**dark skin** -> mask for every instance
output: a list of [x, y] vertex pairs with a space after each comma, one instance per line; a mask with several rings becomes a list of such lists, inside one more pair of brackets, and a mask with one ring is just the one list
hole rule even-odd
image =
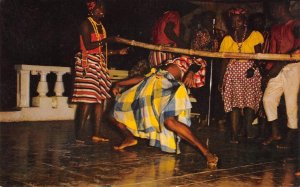
[[[243, 42], [242, 39], [243, 39], [243, 35], [245, 30], [245, 27], [244, 26], [246, 22], [244, 18], [243, 17], [239, 15], [235, 15], [234, 17], [233, 15], [231, 19], [232, 25], [233, 30], [237, 32], [237, 41], [235, 41], [235, 39], [234, 32], [230, 33], [231, 36], [235, 42], [239, 43]], [[225, 72], [226, 69], [230, 59], [224, 59], [221, 68], [221, 72], [220, 81], [222, 84], [222, 82]], [[258, 45], [254, 46], [255, 52], [255, 53], [259, 53], [262, 51], [262, 47], [259, 43]], [[245, 39], [247, 39], [250, 35], [252, 32], [252, 30], [248, 29], [247, 30]], [[219, 85], [219, 90], [223, 89], [222, 88], [222, 85]]]
[[[240, 15], [233, 15], [231, 18], [232, 27], [234, 31], [230, 34], [234, 41], [238, 43], [241, 43], [249, 37], [252, 32], [252, 30], [247, 29], [247, 31], [245, 37], [243, 36], [245, 32], [246, 26], [245, 28], [246, 21], [244, 17]], [[240, 142], [237, 140], [238, 126], [240, 117], [242, 109], [236, 107], [235, 106], [230, 113], [231, 120], [232, 136], [230, 142], [236, 144]], [[251, 125], [252, 122], [254, 117], [254, 110], [250, 108], [247, 107], [242, 110], [244, 110], [246, 125], [247, 126]], [[227, 66], [229, 62], [229, 59], [224, 59], [221, 68], [221, 72], [219, 90], [221, 91], [223, 88], [223, 79]], [[254, 46], [255, 52], [256, 53], [261, 52], [262, 48], [261, 44]], [[235, 37], [235, 31], [237, 35], [237, 37]]]
[[173, 22], [168, 22], [165, 27], [164, 31], [165, 33], [168, 38], [176, 43], [177, 47], [182, 48], [186, 48], [187, 46], [187, 45], [179, 36], [178, 37], [174, 31], [175, 25]]
[[[179, 136], [187, 141], [193, 145], [207, 158], [208, 164], [216, 164], [218, 158], [209, 152], [207, 148], [201, 144], [197, 137], [193, 135], [193, 134], [187, 126], [176, 119], [176, 117], [170, 117], [164, 121], [165, 127], [174, 132]], [[137, 144], [137, 140], [133, 135], [126, 127], [125, 125], [113, 119], [113, 121], [121, 131], [125, 138], [122, 143], [118, 146], [115, 146], [114, 149], [118, 150], [122, 150], [127, 147], [133, 146]], [[143, 80], [145, 78], [142, 76], [138, 77], [136, 77], [118, 82], [112, 90], [113, 94], [116, 95], [120, 94], [120, 92], [119, 88], [122, 87], [127, 86], [131, 86], [137, 84]], [[181, 71], [176, 64], [170, 64], [166, 66], [165, 65], [164, 69], [173, 75], [176, 80], [181, 81], [182, 79], [181, 75]], [[184, 78], [185, 79], [184, 81], [190, 78]]]
[[[102, 100], [101, 103], [92, 103], [94, 104], [86, 103], [79, 103], [77, 109], [77, 113], [75, 121], [75, 131], [76, 139], [81, 142], [82, 141], [90, 141], [85, 131], [85, 126], [87, 122], [88, 117], [92, 111], [93, 112], [94, 120], [94, 132], [91, 139], [94, 142], [104, 142], [109, 140], [107, 138], [101, 137], [100, 133], [101, 121], [103, 113], [104, 108], [103, 107], [104, 100]], [[87, 19], [80, 25], [80, 33], [82, 36], [84, 45], [87, 50], [91, 50], [97, 48], [103, 44], [107, 40], [95, 41], [91, 42], [91, 33], [94, 33], [94, 30], [89, 20]], [[93, 20], [99, 24], [104, 16], [105, 12], [104, 7], [99, 5], [92, 10], [92, 16]], [[117, 54], [124, 55], [128, 53], [128, 47], [120, 50], [108, 50], [108, 55], [112, 55]], [[102, 27], [99, 25], [97, 26], [99, 34], [103, 34]]]
[[[89, 50], [90, 50], [100, 47], [98, 46], [103, 46], [103, 44], [107, 42], [108, 39], [103, 39], [100, 41], [91, 41], [91, 33], [94, 33], [94, 30], [89, 20], [87, 19], [81, 24], [80, 29], [80, 34], [82, 35], [84, 44], [86, 49]], [[102, 19], [103, 19], [105, 14], [105, 10], [103, 6], [98, 6], [100, 7], [96, 7], [96, 9], [92, 11], [93, 15], [91, 17], [98, 23], [100, 23]], [[108, 50], [108, 55], [114, 55], [118, 54], [123, 55], [127, 54], [129, 48], [124, 48], [120, 50]], [[101, 25], [99, 25], [97, 26], [99, 33], [99, 34], [103, 34], [102, 28]]]

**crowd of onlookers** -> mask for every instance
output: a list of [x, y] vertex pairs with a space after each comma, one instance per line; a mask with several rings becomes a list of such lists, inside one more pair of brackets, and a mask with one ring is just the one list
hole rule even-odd
[[[206, 63], [202, 64], [204, 68], [201, 74], [204, 78], [201, 87], [190, 86], [191, 93], [197, 100], [197, 104], [193, 107], [200, 112], [201, 126], [207, 124], [208, 111], [210, 112], [214, 122], [218, 124], [219, 130], [224, 130], [225, 120], [230, 128], [230, 143], [237, 144], [243, 139], [250, 141], [260, 142], [263, 146], [275, 145], [277, 149], [287, 150], [300, 143], [297, 138], [299, 104], [300, 70], [300, 64], [296, 62], [276, 61], [229, 59], [211, 59], [203, 57]], [[227, 33], [215, 27], [216, 15], [213, 11], [206, 11], [194, 17], [191, 22], [192, 36], [190, 42], [185, 42], [179, 37], [184, 34], [180, 32], [180, 15], [175, 11], [166, 11], [156, 24], [153, 31], [152, 40], [154, 44], [205, 51], [233, 52], [238, 53], [267, 53], [286, 54], [299, 53], [300, 42], [299, 33], [300, 19], [293, 17], [289, 10], [289, 1], [275, 1], [268, 3], [264, 12], [249, 14], [245, 8], [231, 8], [228, 13], [229, 27]], [[151, 51], [149, 59], [150, 67], [156, 67], [176, 58], [176, 55], [159, 51]], [[209, 82], [213, 81], [212, 87]], [[267, 22], [273, 24], [268, 26]]]
[[[189, 111], [192, 107], [189, 101], [189, 95], [185, 88], [197, 99], [197, 103], [194, 107], [199, 111], [202, 125], [212, 118], [222, 127], [226, 122], [230, 128], [230, 143], [237, 144], [243, 139], [254, 140], [261, 138], [262, 144], [266, 146], [275, 143], [278, 149], [289, 149], [297, 143], [298, 115], [298, 99], [300, 83], [300, 63], [289, 61], [263, 61], [259, 60], [231, 58], [223, 59], [215, 59], [156, 51], [150, 51], [149, 58], [139, 62], [129, 72], [129, 79], [118, 82], [112, 85], [108, 73], [106, 60], [108, 55], [126, 55], [129, 49], [113, 50], [106, 49], [106, 31], [100, 20], [104, 17], [104, 5], [93, 0], [88, 0], [87, 3], [90, 14], [80, 27], [80, 36], [81, 52], [76, 55], [74, 91], [72, 101], [79, 104], [76, 121], [76, 138], [78, 142], [99, 142], [108, 141], [100, 132], [104, 100], [111, 99], [111, 92], [116, 98], [111, 120], [120, 130], [124, 136], [124, 140], [119, 146], [115, 146], [116, 151], [137, 144], [136, 137], [149, 139], [152, 146], [156, 146], [167, 152], [178, 152], [179, 148], [174, 140], [176, 135], [186, 140], [196, 147], [206, 156], [208, 164], [217, 165], [218, 157], [207, 150], [187, 127], [191, 125], [189, 119]], [[233, 8], [228, 11], [229, 28], [227, 33], [215, 27], [216, 17], [214, 11], [206, 11], [193, 17], [191, 25], [192, 35], [190, 42], [184, 41], [179, 12], [170, 9], [166, 10], [153, 26], [151, 42], [157, 45], [198, 50], [203, 51], [242, 53], [268, 53], [285, 54], [298, 53], [300, 45], [300, 19], [293, 18], [289, 10], [289, 2], [282, 0], [268, 2], [268, 9], [263, 12], [249, 15], [245, 8]], [[87, 136], [84, 127], [91, 110], [95, 114], [95, 127], [92, 136]], [[278, 114], [278, 109], [282, 96], [286, 112]], [[281, 131], [284, 121], [279, 118], [286, 114], [287, 131]], [[273, 23], [270, 27], [266, 26], [266, 15], [270, 15]], [[266, 134], [268, 127], [270, 127], [270, 132]]]

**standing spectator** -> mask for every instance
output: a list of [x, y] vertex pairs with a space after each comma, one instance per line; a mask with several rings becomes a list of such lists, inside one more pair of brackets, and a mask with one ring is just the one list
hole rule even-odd
[[[247, 126], [251, 126], [254, 118], [254, 114], [258, 109], [262, 94], [261, 87], [261, 75], [257, 69], [254, 70], [252, 76], [246, 76], [249, 70], [253, 70], [254, 62], [253, 60], [229, 59], [225, 59], [221, 71], [221, 82], [223, 82], [220, 88], [224, 102], [224, 108], [225, 112], [230, 113], [232, 131], [230, 143], [239, 143], [238, 138], [238, 130], [240, 115], [243, 113], [245, 120]], [[254, 53], [261, 51], [261, 46], [264, 41], [262, 34], [257, 31], [253, 31], [247, 27], [246, 16], [246, 10], [242, 8], [238, 8], [236, 9], [230, 9], [229, 14], [232, 30], [229, 35], [225, 36], [220, 47], [220, 52]], [[249, 133], [248, 137], [252, 136]]]
[[[288, 128], [287, 137], [281, 143], [277, 145], [277, 148], [285, 149], [290, 148], [291, 144], [295, 141], [298, 125], [298, 105], [297, 101], [300, 84], [300, 63], [274, 62], [268, 74], [270, 78], [265, 91], [263, 99], [264, 106], [268, 121], [269, 121], [272, 126], [272, 135], [263, 142], [263, 145], [269, 145], [274, 141], [281, 140], [282, 136], [279, 130], [278, 115], [277, 108], [279, 104], [281, 96], [284, 94], [285, 104], [286, 102], [287, 124]], [[271, 15], [278, 23], [272, 26], [271, 31], [270, 53], [277, 53], [281, 54], [290, 53], [294, 51], [300, 47], [299, 29], [300, 23], [300, 19], [294, 19], [289, 12], [289, 3], [285, 1], [277, 1], [269, 3], [269, 6], [271, 11]]]
[[[105, 100], [111, 97], [109, 93], [111, 82], [108, 71], [105, 53], [110, 55], [115, 54], [127, 54], [128, 49], [126, 48], [119, 50], [111, 50], [107, 51], [102, 42], [107, 36], [106, 31], [101, 21], [105, 14], [103, 1], [87, 0], [87, 4], [89, 12], [89, 17], [85, 20], [83, 22], [80, 27], [80, 42], [81, 52], [77, 53], [75, 57], [75, 72], [74, 89], [72, 98], [72, 102], [78, 103], [75, 120], [75, 132], [76, 142], [81, 143], [86, 143], [108, 141], [108, 139], [101, 136], [100, 133], [101, 121], [103, 110], [103, 104]], [[92, 137], [87, 132], [86, 123], [91, 111], [93, 111], [94, 117], [94, 129]]]
[[263, 13], [256, 13], [249, 16], [249, 27], [250, 27], [254, 30], [258, 31], [263, 35], [264, 39], [264, 44], [262, 50], [263, 53], [267, 53], [269, 52], [270, 44], [270, 28], [267, 26], [265, 14]]
[[[169, 10], [165, 12], [164, 12], [162, 16], [156, 21], [152, 30], [152, 37], [151, 39], [153, 44], [174, 47], [178, 47], [182, 48], [186, 47], [186, 46], [185, 42], [181, 39], [180, 26], [180, 16], [179, 12], [170, 10]], [[174, 57], [173, 53], [169, 53], [158, 51], [150, 51], [149, 57], [150, 67], [154, 67], [158, 66], [167, 60], [173, 59]]]
[[[191, 49], [205, 51], [218, 51], [220, 43], [225, 33], [225, 32], [221, 30], [214, 27], [216, 19], [216, 14], [211, 11], [206, 11], [198, 15], [194, 16], [191, 22], [192, 34], [191, 45]], [[197, 99], [197, 108], [200, 113], [201, 122], [200, 127], [207, 125], [208, 104], [209, 94], [213, 94], [213, 105], [222, 105], [221, 96], [212, 89], [212, 93], [210, 93], [209, 80], [210, 82], [210, 72], [209, 70], [207, 75], [206, 69], [210, 69], [211, 63], [208, 63], [208, 67], [204, 67], [204, 73], [203, 73], [205, 77], [204, 82], [204, 86], [200, 88], [192, 88], [191, 91], [192, 95]], [[213, 81], [215, 86], [215, 81], [219, 80], [219, 63], [215, 63], [213, 66]], [[219, 111], [214, 112], [220, 122], [224, 121], [224, 110], [218, 110], [220, 107], [216, 107], [213, 109]], [[211, 61], [207, 57], [206, 61]]]

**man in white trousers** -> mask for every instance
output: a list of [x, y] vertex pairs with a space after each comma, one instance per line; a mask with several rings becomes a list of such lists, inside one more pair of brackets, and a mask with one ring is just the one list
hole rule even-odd
[[[281, 132], [279, 131], [278, 122], [278, 114], [277, 109], [282, 95], [284, 94], [284, 96], [286, 107], [288, 132], [286, 137], [282, 142], [277, 145], [277, 148], [282, 149], [286, 149], [290, 148], [291, 144], [296, 141], [298, 125], [298, 98], [300, 83], [300, 62], [274, 62], [269, 72], [270, 79], [264, 94], [263, 99], [264, 108], [268, 119], [272, 126], [272, 135], [263, 142], [263, 145], [270, 145], [273, 141], [282, 140]], [[272, 26], [271, 32], [270, 53], [276, 53], [283, 54], [299, 52], [300, 44], [299, 30], [300, 26], [300, 19], [294, 19], [289, 12], [289, 4], [284, 1], [277, 1], [279, 0], [270, 3], [271, 16], [279, 22], [276, 25]]]

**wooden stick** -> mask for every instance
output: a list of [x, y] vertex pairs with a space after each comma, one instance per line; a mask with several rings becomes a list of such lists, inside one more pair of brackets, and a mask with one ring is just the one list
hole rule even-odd
[[107, 42], [114, 42], [126, 44], [132, 46], [144, 48], [157, 51], [161, 51], [175, 53], [183, 54], [193, 56], [207, 57], [218, 58], [233, 58], [244, 59], [265, 60], [287, 61], [300, 61], [300, 54], [281, 54], [259, 53], [232, 53], [218, 52], [200, 51], [191, 49], [187, 49], [171, 47], [164, 46], [160, 45], [156, 45], [140, 42], [133, 40], [129, 40], [124, 38], [118, 37], [112, 37], [107, 39]]

